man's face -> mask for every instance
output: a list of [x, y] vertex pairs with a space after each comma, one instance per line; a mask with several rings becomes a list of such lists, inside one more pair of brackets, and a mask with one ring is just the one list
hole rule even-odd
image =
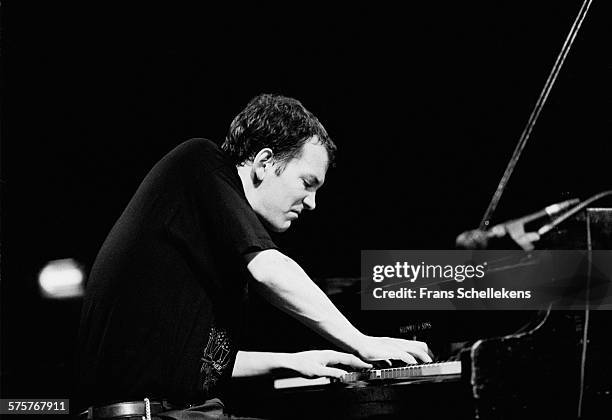
[[289, 228], [293, 220], [297, 219], [303, 210], [313, 210], [315, 206], [315, 193], [324, 182], [329, 160], [327, 151], [324, 146], [318, 143], [316, 137], [305, 144], [302, 148], [300, 156], [289, 161], [279, 176], [275, 173], [280, 163], [275, 163], [268, 168], [265, 175], [256, 189], [257, 198], [254, 204], [254, 209], [259, 216], [263, 218], [268, 227], [277, 232], [284, 232]]

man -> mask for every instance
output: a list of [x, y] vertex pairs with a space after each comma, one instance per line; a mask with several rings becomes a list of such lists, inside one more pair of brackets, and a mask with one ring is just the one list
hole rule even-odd
[[[120, 401], [151, 399], [168, 401], [178, 407], [200, 403], [217, 396], [230, 377], [261, 375], [279, 368], [291, 369], [304, 376], [341, 376], [345, 371], [332, 366], [340, 364], [357, 369], [370, 367], [366, 360], [397, 359], [412, 363], [431, 360], [427, 346], [420, 342], [364, 335], [348, 322], [298, 264], [280, 252], [269, 236], [268, 231], [284, 232], [307, 210], [316, 209], [316, 192], [324, 183], [328, 167], [332, 164], [336, 147], [320, 122], [295, 99], [272, 95], [260, 95], [252, 100], [235, 118], [221, 149], [206, 139], [193, 139], [180, 145], [158, 162], [145, 179], [108, 236], [94, 264], [88, 282], [81, 320], [79, 346], [79, 388], [84, 406], [99, 406]], [[244, 305], [250, 288], [348, 352], [321, 351], [282, 354], [239, 351]]]

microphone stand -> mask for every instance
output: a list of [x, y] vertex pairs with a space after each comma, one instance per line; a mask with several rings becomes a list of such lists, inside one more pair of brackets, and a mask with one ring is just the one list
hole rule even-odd
[[484, 249], [488, 247], [488, 241], [493, 238], [501, 238], [508, 234], [516, 244], [525, 250], [533, 250], [533, 243], [540, 239], [540, 234], [536, 232], [525, 232], [525, 225], [530, 222], [545, 216], [551, 217], [563, 210], [579, 202], [579, 199], [572, 199], [548, 206], [537, 212], [515, 219], [498, 224], [487, 230], [477, 229], [464, 232], [457, 237], [456, 244], [457, 248], [478, 249]]
[[472, 249], [486, 249], [488, 246], [488, 241], [493, 238], [500, 238], [509, 235], [515, 243], [519, 245], [523, 250], [530, 251], [534, 249], [533, 243], [538, 241], [541, 237], [566, 220], [585, 208], [592, 203], [606, 196], [612, 195], [612, 190], [606, 190], [590, 197], [540, 228], [534, 232], [525, 232], [525, 224], [546, 215], [551, 216], [570, 206], [575, 204], [580, 200], [576, 199], [569, 200], [549, 206], [538, 212], [502, 223], [494, 226], [489, 230], [476, 229], [464, 232], [456, 238], [456, 246], [459, 248]]

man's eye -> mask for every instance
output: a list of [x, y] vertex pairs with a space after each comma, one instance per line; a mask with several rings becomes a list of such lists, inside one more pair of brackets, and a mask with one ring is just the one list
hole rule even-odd
[[311, 184], [307, 181], [303, 179], [304, 180], [302, 180], [305, 187], [307, 188], [311, 188], [312, 186], [312, 184]]

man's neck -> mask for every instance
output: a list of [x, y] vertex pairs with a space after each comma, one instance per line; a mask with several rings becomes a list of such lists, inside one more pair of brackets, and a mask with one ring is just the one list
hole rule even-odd
[[252, 165], [245, 164], [243, 165], [238, 165], [236, 166], [238, 173], [240, 179], [242, 184], [245, 195], [248, 201], [252, 208], [254, 208], [254, 187], [253, 180]]

